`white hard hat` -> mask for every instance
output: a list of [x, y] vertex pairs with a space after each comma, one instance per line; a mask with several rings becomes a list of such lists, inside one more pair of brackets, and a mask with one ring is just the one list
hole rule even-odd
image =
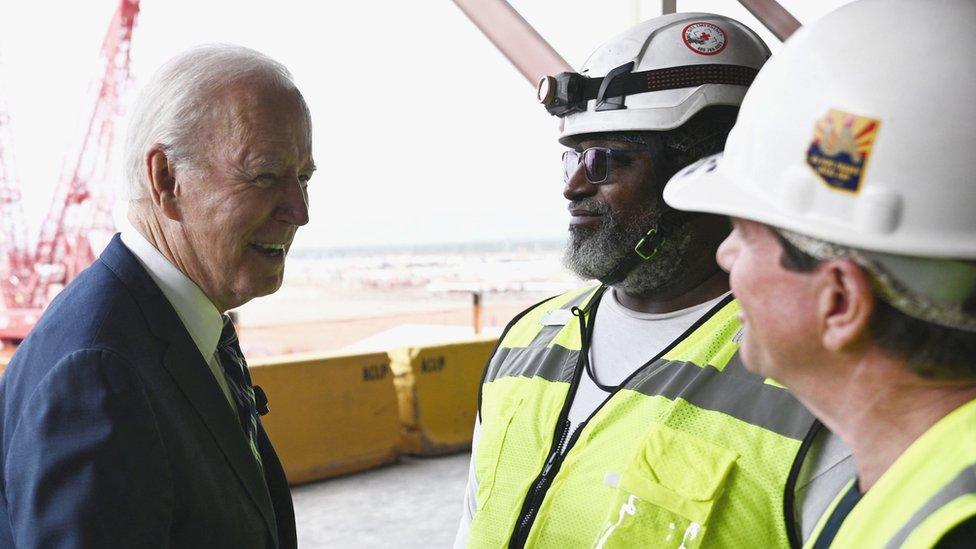
[[668, 184], [663, 197], [674, 208], [723, 214], [754, 220], [812, 238], [869, 251], [926, 258], [976, 259], [976, 126], [973, 115], [976, 103], [976, 3], [971, 0], [863, 0], [846, 5], [796, 33], [760, 72], [744, 101], [724, 153], [703, 160], [679, 172]]
[[[563, 144], [572, 144], [574, 136], [597, 132], [634, 131], [662, 131], [678, 127], [704, 108], [715, 105], [738, 106], [758, 70], [770, 55], [769, 50], [761, 38], [745, 25], [727, 17], [705, 13], [678, 13], [652, 19], [637, 25], [600, 46], [588, 58], [579, 74], [569, 73], [544, 78], [540, 83], [539, 98], [552, 113], [564, 117], [560, 139]], [[559, 80], [570, 77], [575, 81]]]

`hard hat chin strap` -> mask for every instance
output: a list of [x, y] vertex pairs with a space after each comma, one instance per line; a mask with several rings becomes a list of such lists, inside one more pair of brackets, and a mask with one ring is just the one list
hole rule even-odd
[[668, 209], [663, 213], [654, 227], [650, 228], [629, 252], [617, 262], [616, 266], [598, 280], [605, 285], [611, 286], [622, 282], [638, 266], [655, 257], [663, 243], [672, 236], [692, 218], [690, 214], [672, 209]]

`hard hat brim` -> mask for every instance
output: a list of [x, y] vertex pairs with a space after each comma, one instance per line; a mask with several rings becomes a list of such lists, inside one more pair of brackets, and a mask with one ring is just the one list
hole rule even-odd
[[665, 202], [672, 207], [679, 210], [725, 215], [732, 217], [738, 217], [775, 225], [769, 215], [764, 215], [760, 208], [756, 207], [757, 201], [762, 201], [761, 197], [752, 196], [749, 191], [736, 185], [733, 179], [722, 171], [723, 152], [703, 159], [677, 173], [667, 184], [663, 194]]
[[[842, 218], [821, 215], [809, 220], [810, 213], [803, 213], [803, 204], [809, 204], [810, 196], [806, 191], [813, 188], [805, 179], [814, 177], [809, 170], [787, 170], [775, 187], [762, 194], [756, 185], [751, 185], [732, 174], [738, 170], [729, 167], [730, 160], [720, 153], [701, 160], [677, 173], [666, 185], [663, 195], [665, 203], [678, 210], [716, 214], [750, 220], [837, 244], [871, 251], [902, 255], [964, 259], [976, 258], [976, 249], [970, 232], [963, 230], [937, 235], [920, 231], [894, 235], [872, 232], [871, 224], [857, 223], [858, 211], [850, 212], [855, 221], [845, 223]], [[864, 219], [871, 219], [867, 216], [859, 215]]]

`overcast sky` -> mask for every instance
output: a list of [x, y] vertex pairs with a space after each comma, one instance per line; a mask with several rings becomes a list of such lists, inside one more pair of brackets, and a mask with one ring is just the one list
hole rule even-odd
[[[310, 189], [311, 222], [297, 234], [296, 247], [561, 238], [568, 220], [563, 199], [555, 121], [534, 100], [534, 90], [449, 0], [330, 2], [242, 0], [143, 0], [133, 39], [132, 68], [136, 88], [169, 56], [203, 42], [234, 42], [263, 51], [291, 68], [313, 114], [314, 156], [319, 169]], [[17, 163], [32, 235], [48, 209], [65, 154], [82, 136], [82, 124], [92, 110], [85, 91], [96, 74], [98, 50], [117, 0], [53, 1], [0, 0], [0, 87], [11, 117]], [[512, 0], [512, 4], [573, 65], [578, 67], [593, 47], [640, 20], [660, 14], [659, 0]], [[712, 11], [734, 17], [756, 28], [760, 25], [734, 0], [678, 0], [680, 11]], [[783, 1], [802, 22], [809, 22], [848, 0]], [[759, 29], [775, 52], [779, 43], [764, 29]]]

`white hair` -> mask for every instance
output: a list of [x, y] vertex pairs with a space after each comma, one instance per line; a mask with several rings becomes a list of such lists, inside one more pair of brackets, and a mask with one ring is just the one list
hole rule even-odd
[[227, 44], [205, 44], [190, 49], [172, 58], [157, 70], [142, 90], [133, 108], [124, 149], [124, 177], [127, 185], [129, 201], [148, 196], [148, 183], [145, 164], [145, 155], [150, 146], [161, 145], [169, 160], [174, 166], [191, 166], [196, 148], [196, 137], [200, 132], [200, 125], [211, 109], [209, 102], [221, 91], [241, 81], [255, 78], [286, 90], [296, 89], [291, 74], [283, 65], [261, 53], [242, 46]]

